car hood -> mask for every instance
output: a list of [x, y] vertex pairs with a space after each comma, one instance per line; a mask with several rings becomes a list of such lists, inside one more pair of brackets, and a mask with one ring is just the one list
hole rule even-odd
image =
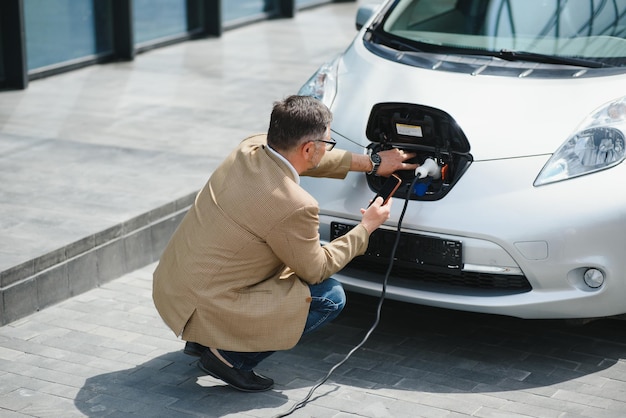
[[334, 116], [333, 131], [363, 147], [369, 143], [365, 133], [368, 119], [373, 105], [390, 102], [419, 104], [436, 108], [448, 113], [457, 123], [468, 139], [474, 161], [520, 157], [553, 153], [591, 113], [602, 105], [623, 95], [626, 90], [626, 77], [622, 75], [590, 78], [535, 79], [506, 76], [475, 75], [420, 68], [395, 62], [373, 55], [357, 39], [341, 57], [338, 69], [338, 91], [332, 106]]

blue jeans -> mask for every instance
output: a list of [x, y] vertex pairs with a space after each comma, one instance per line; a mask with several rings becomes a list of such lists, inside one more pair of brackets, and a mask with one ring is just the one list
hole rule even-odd
[[[317, 329], [336, 318], [342, 310], [346, 302], [346, 297], [342, 286], [336, 279], [330, 278], [317, 285], [309, 285], [312, 298], [303, 334], [304, 335]], [[274, 351], [258, 352], [237, 352], [222, 350], [217, 350], [234, 368], [244, 370], [251, 370], [255, 367], [263, 360], [275, 352]]]

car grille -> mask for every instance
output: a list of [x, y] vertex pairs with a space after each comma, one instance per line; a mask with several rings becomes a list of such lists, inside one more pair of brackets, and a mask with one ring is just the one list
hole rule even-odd
[[[392, 270], [392, 276], [409, 280], [415, 283], [418, 288], [420, 283], [426, 288], [436, 284], [438, 292], [444, 291], [447, 286], [452, 293], [457, 293], [461, 288], [480, 290], [482, 294], [492, 292], [497, 295], [524, 293], [533, 289], [525, 276], [511, 275], [503, 275], [484, 273], [457, 271], [451, 272], [421, 269], [413, 266], [395, 266]], [[369, 260], [364, 257], [353, 260], [348, 266], [354, 269], [377, 273], [384, 275], [387, 269], [387, 264]]]

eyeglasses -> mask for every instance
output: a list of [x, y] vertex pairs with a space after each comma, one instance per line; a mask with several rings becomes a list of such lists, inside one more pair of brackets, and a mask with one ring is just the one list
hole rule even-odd
[[325, 143], [325, 145], [326, 151], [330, 151], [335, 147], [336, 143], [337, 142], [333, 140], [327, 141], [329, 140], [323, 140], [319, 139], [317, 140], [312, 141], [315, 142], [320, 142]]

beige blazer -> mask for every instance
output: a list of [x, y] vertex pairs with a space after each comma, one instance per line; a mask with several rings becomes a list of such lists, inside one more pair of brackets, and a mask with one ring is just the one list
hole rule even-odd
[[[264, 351], [288, 349], [297, 343], [303, 331], [310, 303], [310, 293], [307, 285], [321, 282], [344, 267], [352, 258], [365, 252], [369, 237], [365, 227], [359, 226], [344, 236], [324, 246], [320, 245], [318, 229], [318, 202], [297, 184], [288, 166], [267, 149], [265, 134], [245, 139], [213, 173], [168, 243], [154, 273], [153, 297], [156, 308], [165, 322], [177, 336], [208, 346], [231, 351]], [[344, 151], [335, 150], [326, 153], [318, 169], [311, 175], [344, 178], [350, 167], [351, 155]]]

